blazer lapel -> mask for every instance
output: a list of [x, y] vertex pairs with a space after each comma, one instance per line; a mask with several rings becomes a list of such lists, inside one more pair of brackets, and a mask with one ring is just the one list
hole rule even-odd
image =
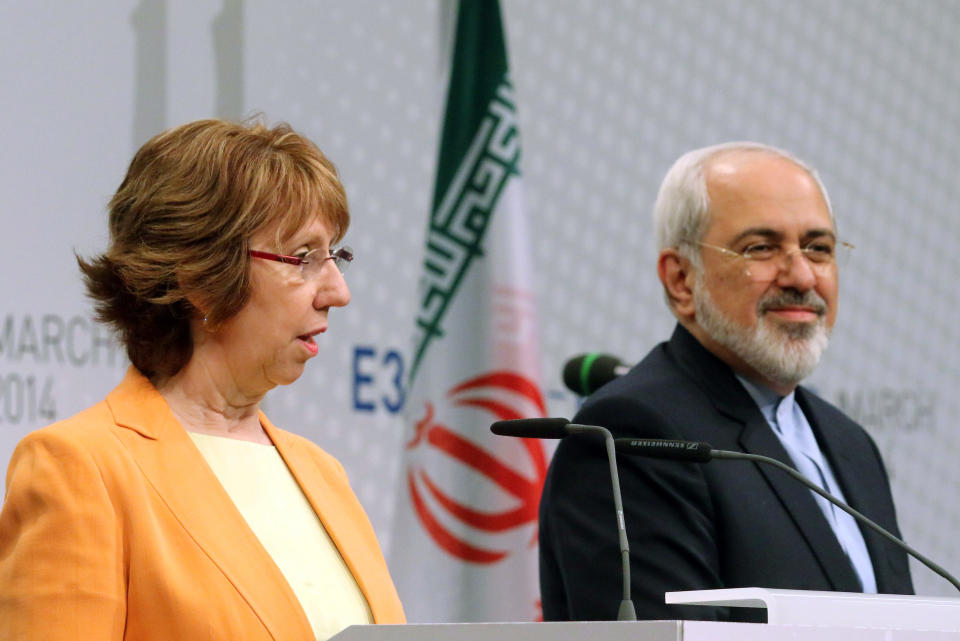
[[[703, 347], [688, 331], [678, 325], [670, 344], [680, 365], [707, 393], [717, 410], [741, 426], [737, 441], [745, 452], [770, 457], [795, 468], [788, 454], [753, 400], [736, 378], [730, 367]], [[861, 590], [859, 579], [830, 526], [809, 490], [787, 474], [769, 465], [754, 463], [784, 506], [796, 526], [808, 543], [811, 551], [834, 590], [857, 592]]]
[[381, 601], [378, 589], [383, 568], [369, 552], [369, 536], [359, 528], [360, 524], [355, 517], [356, 506], [348, 505], [342, 489], [332, 485], [306, 449], [289, 435], [279, 430], [261, 413], [261, 423], [277, 447], [281, 455], [334, 543], [359, 586], [370, 608], [376, 623], [379, 615], [378, 607]]
[[117, 424], [128, 429], [120, 431], [120, 437], [145, 476], [188, 533], [229, 580], [257, 615], [274, 638], [313, 638], [312, 628], [298, 600], [281, 572], [248, 525], [187, 433], [174, 416], [163, 398], [145, 377], [131, 367], [124, 381], [108, 395], [107, 401]]

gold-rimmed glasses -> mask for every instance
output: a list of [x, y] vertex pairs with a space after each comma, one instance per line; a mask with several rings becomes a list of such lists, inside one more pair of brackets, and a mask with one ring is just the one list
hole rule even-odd
[[743, 260], [746, 265], [746, 274], [755, 280], [771, 280], [788, 266], [797, 253], [804, 259], [814, 272], [819, 274], [826, 273], [836, 265], [845, 263], [855, 246], [842, 240], [838, 243], [829, 237], [815, 239], [802, 246], [789, 248], [780, 243], [772, 241], [764, 241], [750, 244], [740, 251], [700, 241], [693, 244], [715, 250], [730, 258]]

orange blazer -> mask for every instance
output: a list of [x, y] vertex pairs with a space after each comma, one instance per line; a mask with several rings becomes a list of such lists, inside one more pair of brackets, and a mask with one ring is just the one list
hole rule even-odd
[[[24, 641], [180, 640], [185, 641], [312, 641], [314, 637], [306, 615], [278, 567], [255, 536], [188, 435], [152, 384], [131, 366], [124, 380], [101, 402], [75, 416], [27, 435], [17, 447], [8, 469], [6, 498], [0, 517], [0, 639]], [[261, 422], [350, 568], [368, 602], [376, 623], [404, 623], [403, 611], [372, 528], [338, 461], [307, 440], [275, 427], [261, 414]]]

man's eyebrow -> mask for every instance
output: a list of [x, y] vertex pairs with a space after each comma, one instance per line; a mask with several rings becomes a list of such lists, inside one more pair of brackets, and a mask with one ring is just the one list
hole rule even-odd
[[731, 244], [735, 244], [745, 238], [751, 236], [759, 236], [773, 240], [780, 240], [783, 236], [782, 232], [766, 227], [751, 227], [741, 231], [732, 241]]
[[802, 239], [805, 240], [828, 237], [832, 240], [836, 240], [836, 234], [832, 229], [824, 228], [818, 228], [809, 230], [803, 234]]

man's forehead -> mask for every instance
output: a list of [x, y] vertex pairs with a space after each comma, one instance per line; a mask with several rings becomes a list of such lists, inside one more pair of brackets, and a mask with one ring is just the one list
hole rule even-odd
[[724, 234], [740, 232], [749, 228], [767, 228], [781, 234], [796, 234], [804, 236], [813, 230], [834, 230], [834, 222], [819, 184], [805, 168], [786, 158], [763, 151], [738, 151], [722, 153], [708, 165], [706, 175], [709, 198], [708, 229], [721, 228]]
[[704, 172], [708, 179], [721, 180], [734, 177], [746, 172], [770, 166], [778, 166], [787, 170], [796, 170], [809, 175], [806, 169], [791, 159], [765, 149], [732, 149], [719, 152], [706, 160], [704, 164]]
[[801, 238], [826, 235], [837, 235], [834, 222], [825, 208], [806, 208], [795, 210], [777, 208], [765, 209], [760, 207], [745, 209], [715, 211], [711, 206], [706, 232], [709, 236], [711, 232], [719, 232], [732, 237], [761, 236], [776, 239], [782, 239], [794, 236]]

